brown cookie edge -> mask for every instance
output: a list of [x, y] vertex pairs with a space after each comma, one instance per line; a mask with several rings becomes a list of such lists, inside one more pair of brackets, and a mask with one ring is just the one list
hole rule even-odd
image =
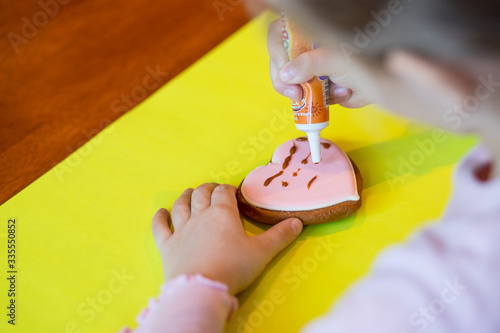
[[357, 211], [362, 206], [362, 198], [363, 180], [359, 169], [355, 163], [349, 158], [352, 164], [357, 183], [357, 188], [360, 199], [357, 201], [347, 201], [331, 206], [318, 209], [301, 211], [284, 211], [270, 210], [256, 207], [247, 202], [242, 194], [241, 189], [244, 179], [240, 184], [237, 191], [237, 197], [240, 213], [253, 220], [261, 223], [270, 224], [276, 224], [288, 218], [298, 218], [302, 221], [304, 225], [312, 225], [325, 223], [335, 221], [351, 215]]

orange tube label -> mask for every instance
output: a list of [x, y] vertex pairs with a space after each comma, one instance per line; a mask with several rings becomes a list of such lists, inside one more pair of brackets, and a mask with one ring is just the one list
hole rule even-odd
[[[295, 124], [315, 124], [325, 122], [329, 120], [329, 80], [328, 76], [320, 76], [312, 79], [302, 84], [303, 96], [300, 101], [296, 101], [292, 100], [292, 108], [294, 115]], [[291, 61], [302, 53], [310, 51], [316, 48], [315, 44], [303, 36], [295, 25], [288, 20], [283, 13], [281, 20], [281, 25], [284, 45], [288, 53]]]

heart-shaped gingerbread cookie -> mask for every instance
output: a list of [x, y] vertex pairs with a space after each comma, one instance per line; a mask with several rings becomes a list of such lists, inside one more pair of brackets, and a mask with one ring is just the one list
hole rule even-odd
[[321, 139], [321, 150], [322, 162], [315, 164], [311, 161], [308, 138], [302, 137], [285, 142], [277, 148], [269, 164], [258, 168], [249, 173], [240, 185], [237, 194], [240, 210], [244, 214], [256, 221], [270, 224], [274, 224], [291, 217], [298, 217], [305, 225], [323, 223], [333, 221], [350, 215], [359, 209], [361, 205], [362, 178], [357, 167], [341, 149], [329, 140]]

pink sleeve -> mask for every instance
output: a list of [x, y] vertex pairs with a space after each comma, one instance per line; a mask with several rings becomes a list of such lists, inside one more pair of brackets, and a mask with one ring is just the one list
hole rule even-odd
[[489, 152], [481, 145], [473, 151], [456, 170], [454, 186], [455, 190], [440, 223], [431, 225], [417, 233], [406, 243], [386, 250], [375, 262], [370, 273], [350, 289], [329, 314], [307, 326], [302, 333], [346, 333], [357, 332], [386, 333], [440, 332], [445, 333], [500, 332], [500, 247], [500, 178], [485, 180], [476, 175], [491, 160]]
[[306, 326], [301, 333], [347, 333], [360, 332], [383, 333], [445, 332], [463, 333], [478, 332], [497, 332], [500, 327], [500, 316], [496, 312], [500, 307], [500, 264], [499, 247], [500, 219], [483, 219], [479, 217], [469, 223], [452, 223], [445, 221], [438, 225], [430, 227], [416, 235], [407, 244], [391, 248], [378, 258], [372, 269], [371, 273], [351, 288], [330, 313]]
[[135, 330], [124, 328], [118, 333], [154, 333], [165, 332], [174, 333], [189, 332], [218, 333], [223, 332], [224, 326], [229, 317], [237, 309], [237, 300], [227, 292], [227, 288], [224, 284], [210, 280], [199, 275], [187, 276], [183, 275], [169, 281], [164, 284], [158, 299], [150, 299], [148, 307], [141, 312], [137, 318], [138, 326]]

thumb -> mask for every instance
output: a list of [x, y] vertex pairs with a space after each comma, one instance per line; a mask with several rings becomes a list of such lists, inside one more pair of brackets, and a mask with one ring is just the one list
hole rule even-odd
[[275, 225], [268, 230], [255, 238], [261, 243], [262, 247], [270, 259], [277, 255], [280, 252], [294, 240], [296, 239], [301, 232], [303, 227], [302, 223], [299, 219], [295, 218], [291, 218], [283, 221]]
[[337, 77], [345, 76], [345, 66], [343, 61], [330, 51], [324, 48], [319, 48], [317, 49], [303, 53], [282, 67], [279, 73], [279, 76], [282, 81], [289, 84], [301, 84], [311, 79], [315, 76], [328, 76], [333, 80]]
[[162, 208], [157, 211], [153, 217], [151, 227], [155, 243], [158, 249], [166, 241], [172, 236], [172, 232], [169, 227], [170, 215], [167, 209]]

